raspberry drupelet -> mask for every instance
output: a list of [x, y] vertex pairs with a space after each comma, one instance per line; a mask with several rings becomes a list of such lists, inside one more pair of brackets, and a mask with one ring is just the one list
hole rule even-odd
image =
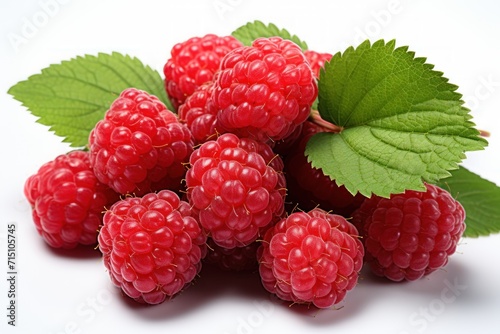
[[36, 173], [27, 179], [24, 188], [24, 193], [32, 208], [33, 219], [38, 232], [51, 247], [68, 249], [75, 248], [78, 244], [87, 245], [95, 245], [97, 241], [97, 232], [101, 223], [104, 210], [119, 199], [119, 195], [105, 185], [99, 182], [95, 176], [90, 165], [89, 152], [76, 150], [59, 156], [53, 160], [44, 164]]
[[361, 205], [365, 198], [362, 194], [352, 195], [344, 186], [340, 186], [320, 169], [314, 168], [305, 155], [305, 151], [308, 140], [315, 134], [327, 130], [307, 120], [303, 125], [302, 132], [297, 143], [289, 148], [285, 161], [285, 174], [288, 188], [287, 197], [287, 203], [291, 204], [293, 209], [296, 205], [299, 209], [308, 211], [318, 206], [322, 209], [346, 217], [350, 217], [353, 211], [357, 209]]
[[332, 54], [328, 53], [321, 53], [316, 51], [310, 50], [305, 50], [304, 53], [305, 56], [310, 65], [313, 72], [316, 78], [319, 78], [321, 69], [324, 68], [325, 63], [330, 61], [332, 57]]
[[214, 84], [212, 81], [197, 88], [192, 95], [189, 96], [183, 104], [179, 107], [178, 112], [179, 118], [181, 122], [185, 123], [190, 130], [194, 138], [195, 144], [201, 144], [208, 140], [216, 138], [216, 135], [222, 133], [221, 129], [217, 127], [217, 110], [213, 102], [213, 96]]
[[189, 204], [180, 200], [177, 194], [168, 190], [163, 190], [157, 193], [150, 193], [140, 197], [128, 197], [114, 204], [104, 215], [103, 224], [98, 237], [100, 251], [103, 253], [103, 260], [112, 281], [116, 286], [121, 288], [126, 295], [141, 303], [158, 304], [173, 297], [189, 285], [201, 269], [201, 260], [206, 254], [206, 237], [197, 221], [193, 216]]
[[366, 260], [374, 274], [387, 278], [393, 281], [416, 280], [437, 270], [447, 264], [449, 256], [455, 252], [458, 243], [465, 229], [465, 212], [461, 204], [452, 197], [447, 191], [434, 185], [426, 184], [426, 191], [407, 191], [402, 194], [392, 195], [389, 199], [376, 196], [366, 199], [359, 209], [354, 212], [352, 222], [356, 225], [363, 236], [366, 252]]
[[175, 109], [184, 103], [187, 97], [191, 95], [197, 88], [205, 83], [212, 81], [214, 75], [219, 68], [221, 58], [234, 49], [242, 46], [241, 42], [231, 36], [219, 36], [212, 34], [208, 34], [202, 37], [193, 37], [181, 43], [177, 43], [171, 50], [171, 57], [164, 66], [165, 86], [168, 95]]
[[214, 140], [206, 142], [194, 151], [190, 159], [191, 166], [186, 175], [187, 196], [195, 211], [199, 213], [199, 222], [217, 245], [226, 248], [242, 247], [248, 245], [257, 239], [261, 230], [273, 222], [276, 216], [281, 216], [284, 211], [284, 199], [286, 188], [285, 179], [282, 173], [283, 163], [280, 157], [276, 155], [268, 145], [246, 138], [238, 138], [235, 134], [226, 133]]
[[292, 134], [295, 129], [306, 120], [309, 115], [312, 105], [317, 96], [318, 90], [317, 83], [311, 68], [299, 46], [291, 41], [276, 37], [269, 38], [258, 38], [251, 45], [238, 48], [229, 53], [222, 59], [219, 73], [215, 81], [214, 101], [218, 110], [217, 119], [220, 125], [225, 131], [234, 133], [242, 137], [248, 137], [263, 142], [269, 143], [280, 140]]
[[165, 189], [176, 191], [181, 189], [181, 181], [184, 177], [186, 169], [184, 165], [188, 160], [193, 148], [193, 141], [191, 133], [187, 127], [179, 122], [176, 115], [169, 111], [159, 99], [143, 91], [134, 88], [130, 88], [123, 91], [106, 113], [103, 120], [99, 121], [91, 132], [89, 138], [89, 146], [91, 161], [95, 175], [103, 183], [108, 185], [117, 192], [121, 194], [133, 194], [139, 196], [154, 191]]
[[293, 213], [268, 230], [258, 251], [259, 264], [259, 271], [264, 288], [270, 292], [277, 295], [280, 299], [296, 303], [311, 303], [319, 308], [327, 308], [342, 301], [347, 292], [356, 286], [363, 261], [364, 250], [355, 227], [341, 216], [328, 213], [320, 209], [315, 209], [308, 212], [297, 212]]

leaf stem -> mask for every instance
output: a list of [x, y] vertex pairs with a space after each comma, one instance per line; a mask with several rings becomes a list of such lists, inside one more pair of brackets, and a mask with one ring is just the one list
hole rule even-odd
[[478, 132], [479, 130], [480, 136], [481, 136], [485, 138], [491, 137], [489, 136], [491, 135], [489, 131], [479, 129]]
[[340, 133], [343, 129], [343, 127], [338, 126], [323, 119], [321, 117], [318, 111], [319, 110], [311, 110], [309, 117], [310, 121], [326, 129], [327, 131], [336, 133]]

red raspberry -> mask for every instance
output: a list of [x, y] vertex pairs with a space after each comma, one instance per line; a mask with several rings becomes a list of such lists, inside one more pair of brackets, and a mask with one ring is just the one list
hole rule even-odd
[[303, 52], [305, 56], [310, 65], [313, 72], [316, 78], [319, 78], [321, 68], [324, 68], [325, 62], [329, 62], [332, 58], [332, 54], [326, 53], [321, 53], [311, 50], [307, 50]]
[[167, 93], [176, 109], [185, 101], [186, 97], [190, 96], [198, 86], [213, 80], [214, 73], [218, 70], [221, 59], [225, 55], [230, 51], [243, 45], [237, 39], [231, 36], [220, 37], [212, 34], [208, 34], [203, 37], [194, 37], [187, 40], [174, 46], [171, 51], [171, 57], [166, 63], [164, 67], [165, 83]]
[[192, 217], [190, 206], [187, 202], [181, 201], [173, 191], [163, 190], [157, 193], [148, 193], [141, 198], [135, 197], [129, 197], [114, 204], [104, 215], [103, 224], [98, 237], [99, 247], [103, 255], [104, 264], [109, 271], [110, 278], [115, 285], [123, 290], [125, 294], [139, 302], [151, 304], [158, 304], [174, 296], [189, 284], [201, 270], [201, 260], [206, 252], [206, 238], [195, 218]]
[[209, 237], [207, 243], [208, 247], [208, 252], [205, 261], [208, 263], [216, 265], [223, 270], [228, 271], [248, 271], [257, 269], [258, 265], [257, 258], [257, 250], [261, 242], [255, 241], [248, 245], [243, 247], [236, 247], [231, 249], [227, 249], [219, 246]]
[[179, 108], [178, 113], [180, 121], [185, 123], [190, 130], [196, 143], [199, 144], [211, 139], [215, 139], [216, 134], [221, 132], [216, 127], [216, 118], [217, 110], [212, 99], [212, 95], [214, 88], [213, 81], [197, 88], [193, 94], [189, 96]]
[[316, 80], [306, 59], [300, 48], [293, 42], [276, 37], [269, 38], [258, 38], [249, 46], [238, 48], [227, 54], [221, 62], [220, 73], [215, 82], [214, 102], [219, 110], [217, 117], [221, 127], [228, 132], [236, 133], [241, 137], [249, 137], [259, 141], [266, 142], [283, 139], [289, 135], [302, 123], [306, 120], [318, 92]]
[[209, 232], [215, 243], [224, 248], [242, 247], [248, 245], [257, 239], [260, 229], [264, 228], [270, 224], [275, 216], [282, 216], [284, 209], [285, 181], [282, 173], [283, 163], [280, 157], [274, 154], [268, 145], [246, 138], [239, 138], [233, 134], [224, 134], [215, 140], [206, 142], [193, 152], [190, 159], [191, 166], [186, 175], [187, 194], [190, 202], [199, 212], [199, 219], [202, 226]]
[[270, 144], [275, 144], [272, 145], [273, 151], [280, 155], [285, 159], [289, 154], [293, 152], [298, 141], [300, 141], [302, 135], [302, 131], [304, 123], [298, 126], [291, 134], [284, 138], [275, 142]]
[[335, 181], [323, 173], [321, 169], [314, 168], [308, 160], [304, 153], [308, 141], [313, 135], [319, 132], [326, 131], [325, 129], [307, 120], [304, 124], [300, 141], [296, 146], [292, 146], [285, 161], [285, 174], [288, 188], [287, 197], [287, 202], [290, 202], [292, 207], [298, 206], [302, 210], [310, 210], [318, 206], [324, 210], [341, 215], [345, 217], [350, 217], [353, 211], [361, 205], [365, 197], [359, 193], [354, 196], [343, 186], [338, 186]]
[[393, 281], [416, 280], [446, 265], [449, 256], [455, 252], [457, 244], [465, 229], [465, 212], [462, 206], [448, 192], [434, 185], [426, 184], [427, 192], [407, 191], [403, 194], [393, 195], [389, 199], [373, 196], [365, 201], [353, 215], [353, 222], [364, 236], [366, 252], [366, 259], [375, 275], [384, 276]]
[[341, 216], [327, 213], [319, 208], [308, 212], [295, 212], [267, 231], [258, 252], [260, 277], [264, 288], [284, 300], [296, 303], [312, 303], [319, 308], [327, 308], [343, 300], [347, 291], [353, 289], [357, 283], [359, 272], [362, 267], [364, 250], [355, 227]]
[[134, 88], [130, 88], [122, 92], [106, 113], [104, 119], [98, 122], [90, 134], [89, 145], [93, 170], [99, 180], [121, 194], [133, 193], [140, 195], [162, 189], [179, 190], [185, 173], [184, 163], [186, 163], [192, 151], [193, 141], [189, 129], [178, 121], [176, 115], [167, 109], [156, 97]]
[[79, 151], [74, 151], [57, 157], [52, 161], [46, 163], [33, 175], [28, 178], [24, 187], [24, 193], [32, 208], [33, 219], [38, 232], [51, 247], [71, 249], [79, 244], [86, 245], [94, 245], [97, 241], [97, 232], [101, 222], [104, 208], [118, 200], [119, 196], [108, 187], [100, 183], [94, 175], [90, 165], [89, 152]]

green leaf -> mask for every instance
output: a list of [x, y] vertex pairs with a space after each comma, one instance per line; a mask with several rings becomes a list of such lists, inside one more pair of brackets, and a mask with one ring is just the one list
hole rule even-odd
[[415, 58], [413, 52], [409, 52], [407, 47], [395, 48], [395, 41], [385, 42], [381, 40], [371, 45], [369, 41], [362, 43], [357, 49], [349, 48], [342, 54], [337, 53], [321, 72], [319, 82], [319, 111], [322, 118], [340, 127], [340, 133], [321, 133], [312, 137], [307, 146], [306, 153], [313, 166], [321, 169], [340, 185], [344, 185], [352, 193], [359, 192], [367, 197], [374, 194], [384, 197], [403, 192], [407, 189], [424, 190], [423, 180], [432, 183], [450, 175], [449, 170], [456, 169], [465, 156], [464, 152], [483, 149], [487, 144], [474, 127], [468, 109], [463, 106], [462, 96], [456, 92], [457, 86], [453, 85], [422, 58]]
[[288, 31], [284, 29], [280, 29], [275, 25], [271, 23], [267, 25], [260, 21], [256, 20], [240, 27], [232, 32], [232, 36], [236, 38], [245, 45], [250, 46], [254, 40], [260, 37], [272, 37], [276, 36], [280, 37], [284, 39], [291, 40], [304, 50], [307, 50], [308, 48], [307, 44], [295, 35], [291, 35]]
[[451, 177], [441, 180], [438, 185], [451, 193], [453, 197], [461, 203], [465, 210], [466, 214], [466, 229], [463, 236], [470, 237], [478, 237], [500, 232], [500, 188], [494, 183], [484, 179], [463, 167], [461, 167], [451, 173]]
[[159, 74], [148, 66], [144, 65], [137, 59], [114, 52], [110, 54], [101, 53], [96, 56], [87, 55], [52, 65], [42, 70], [40, 74], [33, 75], [10, 88], [8, 92], [30, 110], [32, 114], [38, 117], [38, 122], [48, 126], [55, 134], [64, 138], [64, 142], [68, 142], [74, 147], [81, 147], [87, 145], [89, 133], [97, 122], [103, 118], [104, 114], [111, 104], [125, 88], [133, 87], [146, 91], [162, 100], [170, 110], [174, 110], [167, 98], [162, 79]]

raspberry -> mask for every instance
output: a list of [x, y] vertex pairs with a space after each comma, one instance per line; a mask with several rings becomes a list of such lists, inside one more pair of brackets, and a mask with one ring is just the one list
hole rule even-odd
[[283, 139], [289, 135], [302, 123], [306, 120], [318, 92], [317, 84], [308, 62], [299, 47], [293, 42], [276, 37], [269, 38], [258, 38], [249, 46], [238, 48], [227, 54], [221, 62], [220, 73], [215, 81], [214, 101], [218, 110], [217, 118], [220, 125], [225, 131], [234, 133], [242, 137], [249, 137], [262, 142], [268, 142]]
[[348, 291], [354, 288], [357, 283], [359, 272], [362, 268], [364, 251], [361, 241], [357, 238], [358, 234], [356, 228], [341, 216], [327, 213], [320, 209], [315, 209], [309, 212], [295, 212], [267, 231], [258, 251], [259, 264], [259, 271], [264, 288], [284, 300], [296, 303], [312, 303], [319, 308], [327, 308], [342, 301]]
[[329, 62], [332, 58], [332, 54], [326, 53], [321, 53], [311, 50], [307, 50], [303, 52], [305, 56], [310, 65], [313, 72], [316, 78], [319, 78], [321, 68], [324, 68], [325, 62]]
[[448, 192], [434, 185], [426, 184], [427, 190], [423, 192], [407, 191], [403, 194], [393, 195], [388, 199], [375, 196], [365, 200], [361, 206], [353, 215], [353, 222], [365, 237], [366, 261], [370, 266], [374, 274], [396, 281], [409, 280], [416, 280], [431, 273], [447, 264], [449, 256], [455, 252], [457, 244], [465, 229], [465, 212], [462, 206]]
[[286, 158], [289, 154], [293, 152], [298, 141], [300, 141], [302, 134], [302, 130], [304, 123], [296, 127], [294, 131], [286, 137], [273, 143], [272, 144], [273, 151], [282, 156], [282, 158]]
[[352, 212], [359, 207], [365, 198], [362, 194], [353, 195], [343, 186], [338, 186], [334, 180], [324, 174], [321, 169], [314, 168], [307, 160], [304, 152], [306, 147], [307, 141], [316, 133], [325, 131], [325, 129], [311, 122], [305, 121], [299, 143], [291, 148], [285, 162], [285, 174], [288, 188], [287, 197], [287, 202], [290, 202], [292, 206], [298, 206], [300, 209], [308, 211], [318, 206], [324, 210], [347, 217], [351, 216]]
[[101, 222], [104, 208], [118, 200], [119, 196], [108, 187], [99, 182], [92, 171], [88, 152], [80, 151], [73, 151], [67, 154], [60, 155], [52, 161], [46, 163], [33, 175], [28, 178], [24, 187], [24, 193], [32, 208], [32, 215], [37, 230], [47, 244], [55, 248], [63, 248], [67, 249], [74, 248], [79, 244], [86, 245], [94, 245], [97, 241], [97, 232]]
[[90, 134], [89, 141], [89, 147], [91, 155], [91, 162], [95, 174], [99, 180], [121, 194], [133, 193], [139, 196], [146, 193], [162, 189], [179, 190], [185, 173], [185, 169], [183, 164], [187, 162], [192, 151], [193, 141], [189, 129], [178, 121], [175, 114], [168, 110], [156, 97], [134, 88], [130, 88], [122, 92], [106, 113], [104, 119], [98, 122]]
[[248, 271], [257, 269], [258, 265], [257, 258], [257, 250], [261, 242], [255, 241], [248, 245], [243, 247], [236, 247], [231, 249], [227, 249], [219, 246], [209, 237], [207, 243], [209, 249], [205, 261], [208, 263], [216, 265], [223, 270], [228, 271]]
[[103, 254], [104, 265], [108, 269], [111, 280], [116, 286], [121, 288], [125, 294], [139, 302], [151, 304], [159, 304], [167, 298], [172, 298], [189, 284], [201, 270], [201, 260], [206, 252], [206, 238], [195, 218], [192, 217], [189, 203], [180, 200], [174, 192], [167, 190], [163, 190], [157, 193], [148, 193], [141, 198], [135, 197], [129, 197], [114, 204], [104, 215], [103, 224], [98, 237], [99, 248]]
[[197, 87], [207, 82], [212, 81], [214, 73], [218, 70], [221, 59], [225, 55], [230, 51], [243, 45], [238, 40], [231, 36], [220, 37], [212, 34], [208, 34], [203, 37], [194, 37], [187, 40], [174, 46], [171, 51], [171, 57], [164, 66], [165, 84], [166, 90], [173, 104], [176, 109], [184, 103], [185, 99], [193, 93]]
[[202, 226], [210, 235], [216, 244], [225, 248], [243, 247], [255, 241], [259, 235], [259, 230], [269, 225], [273, 220], [275, 216], [282, 216], [284, 209], [285, 179], [282, 173], [283, 163], [280, 157], [275, 155], [268, 145], [246, 138], [239, 138], [235, 135], [227, 133], [222, 135], [216, 140], [206, 142], [193, 152], [190, 159], [191, 166], [186, 175], [187, 194], [190, 202], [199, 213], [199, 219]]
[[216, 109], [212, 99], [213, 87], [214, 89], [213, 81], [197, 88], [193, 94], [189, 96], [179, 108], [178, 113], [180, 121], [185, 123], [190, 130], [197, 145], [210, 139], [214, 139], [216, 134], [221, 132], [216, 127], [216, 119], [217, 109]]

